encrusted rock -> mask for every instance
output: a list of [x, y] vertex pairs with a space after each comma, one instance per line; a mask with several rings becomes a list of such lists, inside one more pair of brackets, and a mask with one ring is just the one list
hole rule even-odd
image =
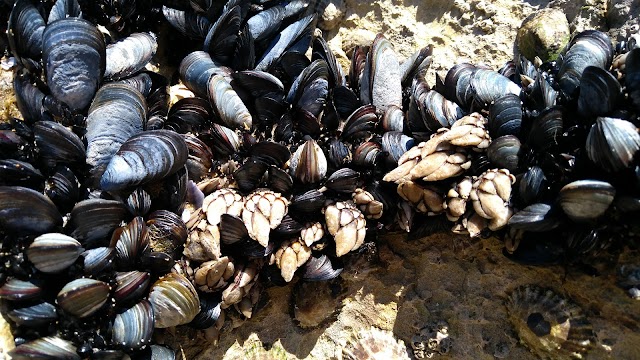
[[532, 14], [523, 21], [521, 26], [518, 31], [516, 39], [518, 49], [522, 55], [531, 61], [537, 56], [543, 61], [548, 61], [555, 60], [568, 42], [570, 37], [570, 33], [569, 24], [567, 18], [562, 10], [551, 8], [545, 8]]

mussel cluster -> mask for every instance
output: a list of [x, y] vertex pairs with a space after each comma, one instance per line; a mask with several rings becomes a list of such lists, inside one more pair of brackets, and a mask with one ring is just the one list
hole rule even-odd
[[[2, 124], [0, 150], [0, 222], [2, 237], [0, 299], [6, 300], [17, 346], [10, 354], [17, 359], [29, 357], [115, 359], [127, 357], [174, 358], [172, 349], [152, 344], [155, 329], [188, 324], [215, 341], [228, 318], [251, 318], [265, 286], [334, 279], [341, 273], [343, 260], [375, 240], [377, 231], [394, 222], [398, 197], [393, 186], [381, 180], [414, 141], [404, 133], [403, 99], [415, 74], [424, 72], [431, 60], [429, 46], [401, 64], [391, 44], [380, 34], [369, 48], [357, 48], [348, 79], [321, 34], [315, 31], [315, 7], [306, 1], [230, 1], [222, 6], [210, 2], [158, 3], [148, 19], [137, 15], [144, 7], [128, 9], [128, 2], [97, 7], [73, 0], [43, 1], [17, 0], [9, 16], [8, 39], [15, 64], [14, 89], [22, 118]], [[162, 30], [184, 43], [174, 46], [180, 60], [173, 80], [148, 69], [150, 62], [163, 45]]]
[[[272, 1], [110, 2], [16, 0], [8, 19], [8, 40], [15, 63], [14, 89], [23, 120], [13, 119], [0, 128], [0, 212], [1, 250], [0, 298], [6, 301], [17, 342], [12, 357], [119, 359], [129, 357], [175, 358], [172, 349], [153, 344], [154, 329], [188, 324], [215, 341], [225, 326], [225, 318], [249, 319], [258, 308], [262, 289], [291, 282], [330, 281], [340, 276], [344, 262], [376, 243], [378, 232], [398, 228], [423, 235], [439, 230], [450, 220], [456, 232], [477, 236], [492, 231], [504, 236], [510, 256], [526, 262], [549, 263], [566, 256], [594, 256], [618, 246], [616, 235], [634, 234], [630, 220], [640, 209], [636, 194], [640, 169], [635, 158], [640, 142], [636, 127], [640, 85], [640, 54], [633, 41], [614, 49], [607, 35], [593, 30], [575, 35], [560, 62], [535, 64], [521, 56], [498, 71], [467, 64], [455, 65], [432, 89], [425, 78], [433, 49], [428, 46], [401, 62], [389, 41], [379, 34], [369, 47], [355, 47], [347, 75], [316, 28], [315, 1]], [[164, 45], [179, 63], [173, 79], [153, 71], [149, 63]]]

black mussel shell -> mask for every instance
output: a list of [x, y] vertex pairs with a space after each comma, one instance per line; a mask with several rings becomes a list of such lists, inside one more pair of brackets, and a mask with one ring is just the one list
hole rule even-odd
[[259, 186], [268, 168], [268, 164], [259, 159], [249, 158], [233, 175], [241, 192], [249, 192]]
[[223, 13], [209, 29], [204, 41], [204, 46], [203, 50], [208, 52], [212, 58], [224, 65], [231, 65], [236, 46], [237, 39], [239, 34], [242, 18], [241, 9], [239, 5], [233, 6], [230, 2]]
[[530, 146], [539, 149], [544, 150], [558, 145], [563, 131], [563, 109], [557, 105], [542, 112], [533, 120], [527, 142]]
[[615, 196], [616, 190], [612, 185], [604, 181], [592, 180], [578, 180], [565, 185], [560, 191], [558, 197], [558, 201], [565, 213], [575, 222], [586, 222], [595, 220], [604, 214], [610, 206]]
[[540, 167], [534, 166], [527, 170], [519, 181], [518, 190], [518, 195], [520, 200], [525, 205], [531, 204], [542, 198], [545, 194], [548, 188], [547, 179], [543, 171]]
[[8, 159], [6, 160], [0, 160], [0, 185], [15, 186], [21, 186], [30, 188], [36, 190], [41, 190], [43, 186], [44, 178], [41, 172], [29, 163], [17, 160]]
[[507, 168], [510, 172], [515, 173], [518, 168], [519, 162], [519, 157], [521, 149], [521, 145], [520, 141], [516, 136], [510, 135], [505, 135], [494, 139], [487, 150], [487, 155], [489, 159], [497, 168]]
[[198, 314], [189, 325], [197, 329], [206, 329], [212, 326], [214, 326], [222, 314], [220, 306], [220, 299], [215, 297], [209, 297], [200, 296], [200, 306], [201, 310]]
[[134, 33], [125, 38], [106, 47], [106, 68], [104, 74], [104, 78], [115, 80], [125, 78], [134, 74], [143, 69], [155, 54], [158, 46], [157, 40], [155, 35], [151, 33]]
[[273, 39], [272, 43], [268, 47], [268, 48], [262, 56], [257, 62], [255, 70], [264, 71], [268, 71], [272, 66], [282, 55], [286, 49], [302, 38], [304, 38], [306, 34], [311, 32], [311, 28], [314, 21], [314, 16], [309, 15], [291, 24], [281, 31], [279, 36]]
[[23, 64], [28, 65], [28, 61], [22, 57], [30, 58], [33, 62], [39, 60], [41, 56], [42, 46], [42, 38], [45, 27], [45, 22], [38, 10], [31, 1], [25, 0], [15, 1], [15, 2], [9, 18], [7, 36], [13, 56], [18, 60], [22, 60]]
[[58, 317], [55, 306], [49, 303], [43, 302], [35, 305], [28, 306], [15, 309], [8, 312], [7, 315], [14, 323], [21, 326], [36, 327], [48, 324], [56, 320]]
[[63, 310], [72, 315], [81, 318], [90, 316], [102, 308], [109, 298], [110, 289], [109, 285], [101, 281], [85, 278], [81, 278], [72, 281], [64, 286], [57, 295], [57, 303]]
[[188, 157], [188, 148], [184, 139], [177, 133], [166, 130], [151, 130], [133, 136], [124, 143], [110, 161], [100, 181], [101, 189], [108, 191], [119, 190], [125, 188], [162, 179], [176, 172], [184, 167]]
[[113, 293], [113, 297], [117, 304], [121, 305], [138, 300], [145, 295], [150, 283], [151, 276], [149, 272], [133, 271], [127, 272], [117, 272], [115, 276], [116, 287]]
[[70, 266], [75, 262], [84, 250], [79, 242], [75, 239], [66, 235], [58, 233], [48, 233], [37, 237], [25, 251], [28, 260], [40, 271], [47, 273], [58, 273]]
[[329, 145], [328, 154], [328, 159], [330, 163], [333, 168], [340, 168], [348, 164], [352, 161], [352, 154], [349, 146], [348, 146], [343, 142], [337, 139], [332, 139]]
[[349, 194], [355, 192], [355, 189], [359, 187], [360, 183], [360, 174], [356, 171], [349, 168], [343, 168], [336, 171], [330, 175], [326, 182], [324, 186], [329, 189], [337, 192]]
[[80, 138], [74, 133], [58, 123], [50, 121], [38, 121], [33, 127], [36, 143], [40, 151], [42, 157], [56, 163], [56, 162], [72, 164], [83, 164], [85, 159], [85, 148]]
[[163, 5], [162, 12], [165, 18], [170, 24], [184, 35], [193, 38], [200, 40], [204, 40], [211, 25], [210, 21], [204, 16], [190, 10], [180, 10], [171, 8]]
[[67, 105], [73, 110], [86, 109], [97, 90], [105, 71], [106, 51], [103, 37], [94, 24], [80, 18], [65, 18], [53, 22], [47, 25], [43, 32], [42, 45], [42, 56], [45, 64], [47, 83], [54, 97]]
[[340, 138], [350, 142], [351, 140], [370, 137], [376, 127], [378, 122], [378, 118], [375, 112], [376, 109], [371, 105], [364, 105], [351, 114], [342, 128]]
[[39, 298], [42, 294], [42, 289], [39, 285], [34, 282], [20, 280], [15, 278], [11, 278], [4, 283], [0, 289], [0, 299], [12, 301], [17, 301], [30, 300]]
[[137, 188], [126, 198], [125, 204], [130, 213], [135, 216], [143, 216], [147, 214], [151, 207], [152, 203], [151, 197], [148, 192], [141, 188]]
[[50, 199], [44, 195], [28, 188], [9, 186], [0, 186], [0, 228], [10, 231], [22, 233], [44, 233], [53, 229], [62, 224], [62, 218], [56, 207]]
[[203, 179], [207, 174], [213, 165], [213, 154], [208, 145], [198, 138], [190, 134], [185, 134], [184, 137], [189, 150], [189, 154], [186, 165], [189, 178], [194, 180], [197, 182]]
[[250, 156], [254, 158], [258, 159], [266, 163], [277, 167], [282, 168], [287, 161], [289, 161], [291, 154], [288, 149], [284, 145], [270, 141], [260, 141], [252, 146], [249, 152]]
[[108, 244], [108, 237], [128, 215], [126, 208], [121, 202], [113, 200], [97, 199], [90, 199], [79, 202], [75, 205], [70, 214], [69, 225], [71, 231], [71, 236], [80, 241], [86, 249], [100, 246], [104, 246]]
[[606, 115], [612, 112], [618, 104], [622, 95], [622, 88], [619, 81], [607, 70], [594, 66], [589, 66], [584, 69], [580, 82], [578, 101], [578, 112], [584, 116], [593, 117]]
[[220, 67], [223, 65], [215, 63], [209, 54], [203, 51], [195, 51], [185, 56], [181, 62], [179, 68], [180, 77], [185, 86], [195, 93], [198, 97], [207, 98], [208, 94], [208, 85], [210, 77], [216, 73], [224, 72], [228, 71]]
[[231, 245], [247, 239], [249, 235], [245, 225], [241, 218], [233, 215], [227, 214], [222, 214], [220, 218], [220, 241], [224, 244]]
[[147, 300], [143, 300], [122, 313], [116, 315], [113, 325], [113, 342], [127, 349], [140, 349], [145, 347], [150, 344], [154, 330], [155, 314], [150, 302]]
[[293, 180], [289, 174], [284, 170], [280, 168], [274, 166], [270, 166], [267, 172], [267, 181], [269, 188], [276, 192], [283, 194], [288, 194], [291, 190], [293, 186]]
[[86, 251], [82, 254], [84, 258], [84, 270], [85, 274], [92, 275], [96, 275], [106, 271], [112, 267], [113, 260], [115, 256], [115, 249], [111, 247], [101, 247], [92, 249]]
[[45, 193], [56, 205], [61, 212], [65, 213], [69, 212], [78, 201], [80, 197], [80, 185], [74, 173], [69, 168], [62, 166], [56, 168], [55, 173], [48, 178], [45, 183]]
[[120, 269], [126, 269], [133, 268], [141, 254], [145, 251], [149, 243], [148, 229], [143, 218], [139, 216], [133, 219], [128, 225], [119, 228], [115, 230], [112, 236], [112, 244], [115, 240], [115, 259]]
[[[299, 234], [304, 227], [305, 226], [288, 214], [284, 216], [281, 223], [273, 231], [277, 234], [283, 236], [289, 237], [293, 237]], [[302, 220], [303, 216], [300, 216], [301, 220]]]
[[302, 268], [301, 274], [302, 279], [308, 281], [323, 281], [330, 280], [339, 276], [343, 269], [342, 267], [336, 265], [331, 258], [323, 254], [319, 256], [315, 255], [308, 260]]
[[632, 163], [640, 147], [640, 138], [637, 127], [631, 122], [624, 120], [605, 117], [599, 117], [594, 124], [588, 134], [585, 146], [589, 159], [606, 171], [613, 172], [619, 171], [629, 167]]
[[170, 108], [164, 128], [173, 131], [184, 134], [190, 132], [198, 132], [202, 129], [210, 127], [210, 124], [213, 113], [213, 111], [208, 101], [204, 98], [196, 97], [184, 98], [179, 100], [174, 104]]
[[523, 113], [522, 106], [522, 102], [518, 96], [514, 94], [506, 94], [496, 100], [489, 108], [489, 119], [488, 126], [492, 139], [506, 135], [519, 135], [522, 123]]
[[155, 252], [161, 252], [166, 253], [174, 257], [175, 251], [186, 242], [188, 231], [185, 224], [181, 218], [173, 212], [165, 210], [157, 210], [149, 215], [147, 222], [150, 249]]
[[295, 216], [299, 216], [303, 217], [305, 216], [318, 214], [323, 207], [326, 200], [326, 196], [322, 193], [317, 190], [311, 190], [302, 194], [294, 196], [289, 206], [289, 214], [293, 214]]
[[58, 337], [43, 337], [20, 345], [8, 352], [12, 359], [18, 360], [39, 358], [42, 359], [58, 359], [81, 360], [81, 357], [77, 354], [75, 346], [71, 342]]
[[537, 203], [528, 206], [525, 208], [515, 213], [510, 219], [508, 223], [512, 228], [521, 230], [537, 232], [543, 232], [551, 230], [559, 226], [561, 221], [554, 209], [549, 205], [541, 203]]

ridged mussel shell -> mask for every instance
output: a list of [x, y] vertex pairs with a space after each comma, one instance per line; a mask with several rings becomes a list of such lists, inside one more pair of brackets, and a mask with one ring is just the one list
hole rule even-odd
[[11, 358], [16, 360], [31, 359], [58, 359], [79, 360], [83, 359], [76, 353], [76, 348], [71, 342], [58, 337], [43, 337], [20, 345], [8, 352]]
[[113, 342], [127, 349], [140, 349], [150, 344], [154, 329], [154, 324], [155, 318], [153, 308], [148, 300], [144, 300], [116, 316], [113, 325]]
[[54, 162], [83, 164], [85, 159], [85, 148], [80, 138], [74, 133], [62, 125], [52, 121], [38, 121], [33, 127], [36, 143], [40, 151], [41, 156]]
[[489, 116], [488, 127], [492, 138], [496, 138], [505, 135], [519, 135], [521, 126], [523, 114], [522, 109], [522, 102], [518, 96], [514, 94], [507, 94], [497, 99], [489, 108]]
[[138, 90], [129, 85], [120, 83], [111, 83], [103, 86], [99, 89], [90, 107], [86, 121], [87, 129], [86, 135], [87, 143], [86, 163], [93, 166], [107, 165], [113, 156], [124, 142], [132, 136], [142, 131], [147, 117], [147, 106], [145, 98]]
[[505, 135], [494, 139], [489, 146], [487, 150], [487, 156], [492, 163], [499, 168], [505, 168], [513, 173], [517, 170], [519, 162], [519, 155], [521, 147], [520, 141], [516, 136], [510, 135]]
[[85, 248], [98, 247], [102, 240], [106, 245], [108, 241], [107, 238], [116, 227], [128, 216], [128, 212], [124, 204], [116, 200], [94, 199], [87, 199], [76, 204], [70, 213], [69, 226], [72, 231], [71, 236], [80, 241]]
[[31, 233], [40, 234], [49, 231], [62, 224], [62, 218], [56, 207], [50, 199], [44, 195], [28, 188], [13, 186], [0, 186], [0, 228], [9, 231], [21, 233]]
[[21, 280], [14, 278], [9, 278], [0, 288], [0, 299], [12, 301], [16, 301], [31, 300], [39, 298], [42, 294], [42, 289], [40, 285], [34, 282]]
[[188, 150], [185, 140], [177, 133], [166, 130], [151, 130], [133, 136], [124, 143], [110, 161], [100, 181], [100, 185], [103, 190], [110, 191], [117, 190], [161, 179], [176, 172], [185, 166], [188, 155]]
[[532, 285], [525, 285], [517, 288], [511, 293], [506, 303], [509, 318], [522, 342], [537, 355], [542, 358], [565, 359], [583, 358], [595, 344], [595, 336], [592, 326], [579, 306], [569, 299], [556, 293], [552, 290]]
[[58, 317], [55, 306], [49, 303], [43, 302], [33, 305], [14, 309], [8, 312], [7, 315], [12, 321], [21, 326], [26, 326], [35, 327], [47, 324], [55, 321]]
[[65, 18], [53, 22], [47, 25], [43, 32], [42, 45], [43, 60], [45, 64], [47, 83], [54, 97], [67, 105], [73, 110], [80, 110], [86, 108], [96, 92], [101, 81], [105, 70], [106, 50], [103, 36], [93, 24], [88, 21], [77, 18]]
[[102, 308], [109, 298], [110, 289], [109, 285], [101, 281], [87, 278], [80, 278], [70, 282], [63, 287], [58, 294], [57, 298], [57, 302], [60, 307], [67, 312], [77, 317], [82, 318], [90, 316]]
[[62, 271], [74, 263], [83, 251], [80, 243], [75, 239], [64, 234], [56, 233], [48, 233], [37, 237], [26, 250], [27, 259], [39, 270], [46, 273], [54, 273]]
[[614, 172], [622, 170], [630, 166], [640, 148], [640, 137], [638, 130], [634, 124], [628, 121], [619, 119], [604, 117], [599, 117], [594, 124], [588, 134], [585, 147], [590, 160], [605, 170], [610, 172]]
[[309, 139], [304, 144], [299, 147], [291, 157], [289, 168], [291, 175], [302, 183], [307, 184], [317, 183], [325, 177], [327, 172], [327, 161], [322, 149], [315, 140]]
[[155, 328], [163, 328], [190, 323], [200, 311], [200, 304], [198, 295], [191, 282], [181, 275], [171, 273], [164, 276], [154, 283], [149, 294], [149, 300], [152, 304], [155, 316]]

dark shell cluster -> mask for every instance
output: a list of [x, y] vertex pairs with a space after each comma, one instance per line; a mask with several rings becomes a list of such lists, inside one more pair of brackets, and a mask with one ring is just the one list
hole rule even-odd
[[[382, 231], [404, 230], [422, 236], [452, 226], [454, 231], [475, 236], [493, 233], [504, 238], [507, 256], [524, 263], [590, 262], [613, 259], [622, 246], [636, 246], [633, 219], [640, 209], [637, 197], [640, 168], [635, 157], [640, 145], [637, 129], [640, 51], [623, 43], [614, 49], [607, 35], [593, 30], [577, 34], [558, 63], [538, 63], [519, 57], [498, 71], [468, 64], [456, 65], [431, 88], [426, 79], [432, 48], [428, 46], [401, 62], [389, 41], [379, 34], [369, 47], [356, 47], [346, 74], [316, 27], [314, 1], [133, 1], [111, 2], [16, 0], [8, 20], [8, 40], [15, 63], [14, 90], [23, 119], [12, 119], [0, 127], [0, 230], [1, 248], [0, 299], [6, 300], [17, 346], [10, 354], [15, 358], [174, 359], [174, 350], [154, 343], [154, 331], [187, 324], [213, 341], [236, 320], [251, 318], [259, 308], [262, 289], [298, 281], [298, 288], [314, 288], [308, 282], [337, 280], [348, 261], [375, 246]], [[534, 335], [543, 337], [544, 326], [566, 326], [545, 304], [563, 300], [541, 290], [516, 290], [508, 306], [514, 319], [522, 317], [518, 310], [526, 301], [541, 302], [538, 318], [526, 320]], [[448, 341], [431, 346], [431, 337], [448, 332], [425, 330], [413, 345], [423, 355], [448, 352]], [[177, 69], [171, 78], [150, 70], [149, 63], [163, 46], [172, 46], [167, 60]], [[301, 316], [300, 327], [315, 327], [318, 323]]]

